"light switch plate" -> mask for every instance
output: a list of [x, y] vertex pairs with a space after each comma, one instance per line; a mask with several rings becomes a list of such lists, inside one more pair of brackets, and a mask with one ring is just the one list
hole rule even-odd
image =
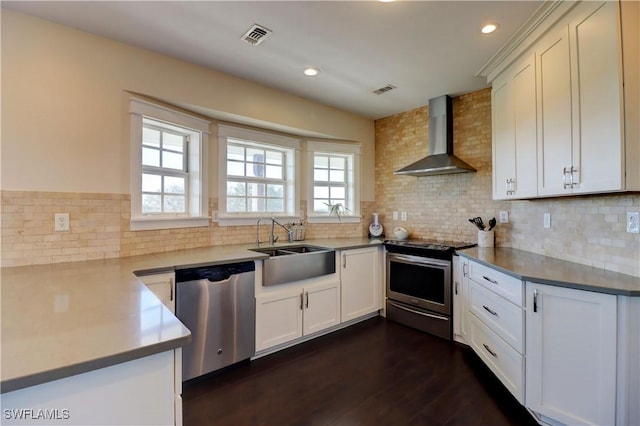
[[401, 219], [402, 221], [406, 221], [407, 219], [407, 212], [403, 211], [402, 213], [401, 211]]
[[509, 223], [509, 216], [508, 211], [500, 211], [499, 214], [499, 223], [500, 223], [504, 224]]
[[640, 212], [627, 212], [627, 232], [630, 233], [640, 233]]
[[393, 220], [398, 220], [398, 211], [393, 211], [392, 216]]
[[550, 213], [545, 213], [543, 217], [543, 224], [544, 228], [550, 228], [551, 226], [551, 217]]

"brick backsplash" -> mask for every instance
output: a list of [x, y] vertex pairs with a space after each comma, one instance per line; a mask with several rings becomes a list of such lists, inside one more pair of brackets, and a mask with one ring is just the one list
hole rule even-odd
[[[491, 109], [491, 93], [489, 88], [455, 98], [453, 103], [454, 125], [454, 153], [478, 170], [473, 173], [423, 177], [395, 176], [393, 172], [427, 155], [428, 122], [428, 105], [376, 121], [376, 204], [386, 229], [401, 226], [407, 228], [413, 237], [443, 240], [477, 241], [477, 230], [467, 219], [480, 215], [485, 221], [498, 215], [500, 210], [509, 210], [510, 224], [499, 224], [496, 228], [496, 245], [515, 248], [640, 277], [640, 235], [626, 233], [626, 211], [640, 211], [640, 195], [635, 194], [569, 197], [524, 201], [492, 201]], [[391, 220], [393, 211], [407, 211], [407, 222]], [[543, 228], [543, 213], [551, 213], [552, 227], [548, 229]]]
[[[391, 236], [394, 226], [406, 227], [413, 237], [477, 242], [477, 230], [467, 219], [478, 215], [487, 221], [501, 210], [509, 211], [510, 223], [496, 226], [496, 245], [520, 249], [640, 277], [640, 235], [626, 233], [626, 211], [640, 211], [640, 195], [634, 194], [554, 198], [526, 201], [492, 201], [491, 118], [490, 88], [454, 98], [454, 150], [456, 155], [477, 169], [475, 173], [423, 177], [397, 176], [392, 173], [427, 154], [428, 123], [428, 105], [375, 121], [376, 151], [375, 155], [376, 201], [361, 202], [362, 223], [312, 224], [307, 226], [307, 238], [366, 237], [372, 213], [378, 211], [387, 236]], [[253, 243], [256, 237], [254, 226], [221, 227], [215, 222], [206, 227], [133, 232], [129, 230], [130, 197], [126, 194], [106, 194], [18, 191], [1, 192], [1, 255], [2, 267], [122, 257], [214, 245]], [[53, 232], [54, 213], [70, 213], [70, 232]], [[408, 221], [392, 221], [392, 211], [407, 212]], [[552, 228], [543, 228], [543, 213], [551, 213]], [[209, 211], [217, 211], [217, 199], [210, 199]], [[261, 240], [268, 239], [268, 226], [262, 226]], [[307, 204], [303, 199], [300, 208], [304, 213]], [[286, 238], [283, 231], [278, 231], [281, 238]]]
[[[10, 191], [3, 190], [1, 196], [1, 256], [2, 266], [18, 266], [114, 258], [217, 245], [254, 243], [256, 238], [256, 228], [252, 226], [233, 226], [223, 227], [213, 222], [209, 226], [203, 227], [143, 231], [131, 231], [129, 227], [130, 217], [130, 196], [126, 194], [104, 194], [48, 192]], [[375, 203], [371, 202], [361, 202], [363, 221], [358, 224], [310, 224], [307, 229], [307, 238], [330, 238], [366, 236], [366, 231]], [[54, 232], [54, 213], [70, 213], [70, 231]], [[261, 241], [268, 240], [269, 226], [261, 226]], [[210, 211], [217, 211], [217, 200], [209, 200]], [[286, 234], [278, 229], [278, 234], [282, 240], [287, 238]], [[301, 201], [302, 212], [307, 201]]]

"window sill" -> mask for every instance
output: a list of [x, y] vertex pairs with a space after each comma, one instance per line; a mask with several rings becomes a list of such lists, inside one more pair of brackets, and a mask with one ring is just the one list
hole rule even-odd
[[199, 216], [197, 217], [178, 217], [174, 218], [164, 217], [144, 217], [132, 218], [130, 222], [130, 230], [132, 231], [155, 230], [177, 228], [205, 227], [209, 226], [210, 217]]
[[[219, 226], [256, 226], [258, 219], [262, 218], [261, 224], [270, 224], [272, 216], [258, 216], [252, 217], [247, 217], [225, 216], [219, 216], [217, 221]], [[300, 216], [273, 216], [277, 221], [284, 225], [291, 222], [296, 223], [301, 220]]]
[[306, 221], [311, 224], [314, 223], [319, 223], [323, 224], [332, 223], [340, 224], [341, 223], [361, 223], [361, 216], [352, 215], [346, 216], [342, 216], [340, 220], [335, 216], [320, 215], [318, 216], [309, 216]]

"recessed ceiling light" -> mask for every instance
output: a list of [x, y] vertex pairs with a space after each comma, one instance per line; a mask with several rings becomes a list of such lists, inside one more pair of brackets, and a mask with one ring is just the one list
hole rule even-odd
[[497, 30], [499, 26], [497, 23], [490, 23], [486, 25], [481, 29], [481, 31], [482, 33], [487, 34], [491, 33]]
[[303, 71], [306, 76], [315, 76], [319, 74], [320, 70], [316, 68], [312, 67], [308, 67]]
[[389, 2], [393, 2], [395, 0], [379, 0], [377, 1], [385, 3]]

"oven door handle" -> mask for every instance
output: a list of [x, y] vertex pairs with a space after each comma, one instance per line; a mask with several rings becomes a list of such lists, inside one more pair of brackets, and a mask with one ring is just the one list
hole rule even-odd
[[393, 253], [394, 254], [387, 254], [388, 260], [393, 261], [398, 261], [416, 264], [426, 265], [438, 267], [450, 267], [450, 262], [448, 261], [419, 256], [405, 255]]
[[399, 309], [412, 313], [436, 319], [443, 320], [448, 320], [449, 318], [444, 316], [436, 315], [423, 312], [408, 308], [402, 305], [397, 304], [391, 301], [388, 301], [389, 304]]

